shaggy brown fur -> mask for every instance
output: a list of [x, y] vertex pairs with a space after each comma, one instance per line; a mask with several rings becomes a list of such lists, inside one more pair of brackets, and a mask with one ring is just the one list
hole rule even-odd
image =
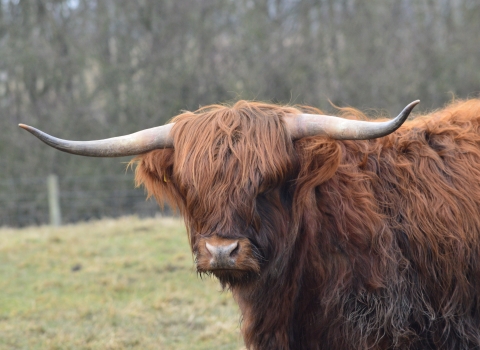
[[[165, 200], [178, 207], [186, 222], [193, 251], [202, 270], [204, 240], [214, 237], [221, 239], [248, 239], [251, 248], [243, 255], [239, 274], [216, 275], [225, 286], [231, 288], [242, 312], [242, 331], [248, 349], [480, 349], [480, 99], [453, 102], [443, 109], [410, 121], [390, 136], [368, 141], [337, 141], [320, 137], [311, 137], [292, 142], [282, 120], [288, 114], [301, 112], [296, 108], [241, 101], [232, 106], [212, 106], [176, 117], [173, 132], [175, 150], [155, 150], [137, 158], [136, 180], [161, 202]], [[360, 115], [358, 111], [344, 110], [348, 114]]]

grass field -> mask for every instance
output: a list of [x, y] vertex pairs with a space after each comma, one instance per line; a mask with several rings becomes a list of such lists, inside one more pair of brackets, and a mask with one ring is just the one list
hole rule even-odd
[[141, 219], [129, 217], [116, 220], [107, 220], [53, 228], [45, 226], [20, 229], [0, 229], [0, 349], [237, 349], [244, 348], [239, 331], [239, 312], [229, 292], [222, 292], [216, 280], [208, 278], [201, 280], [195, 273], [183, 223], [179, 220], [167, 218]]

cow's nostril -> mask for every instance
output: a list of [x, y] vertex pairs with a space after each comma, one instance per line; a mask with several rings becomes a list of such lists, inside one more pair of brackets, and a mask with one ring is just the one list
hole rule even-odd
[[207, 250], [209, 251], [213, 258], [217, 253], [217, 247], [212, 245], [207, 242], [206, 245]]
[[230, 255], [231, 257], [235, 256], [239, 251], [239, 245], [237, 240], [235, 247], [231, 250]]

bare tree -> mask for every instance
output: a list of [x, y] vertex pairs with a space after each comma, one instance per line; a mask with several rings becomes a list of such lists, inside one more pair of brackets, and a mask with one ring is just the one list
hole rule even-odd
[[62, 175], [79, 174], [118, 173], [123, 167], [118, 160], [93, 161], [61, 154], [39, 145], [38, 141], [23, 134], [16, 126], [18, 122], [31, 123], [63, 138], [88, 139], [112, 136], [162, 124], [183, 109], [195, 109], [203, 105], [242, 98], [314, 105], [326, 109], [331, 109], [328, 99], [341, 106], [349, 105], [361, 108], [375, 107], [394, 113], [409, 101], [420, 97], [423, 109], [439, 107], [454, 96], [465, 97], [479, 93], [480, 86], [480, 2], [470, 0], [435, 1], [427, 0], [340, 0], [253, 0], [245, 1], [223, 0], [77, 0], [4, 0], [0, 4], [0, 125], [2, 132], [0, 140], [0, 180], [36, 174], [43, 177], [52, 172]]

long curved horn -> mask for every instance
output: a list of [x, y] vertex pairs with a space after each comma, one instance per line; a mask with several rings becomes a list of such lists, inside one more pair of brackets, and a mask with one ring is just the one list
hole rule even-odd
[[412, 110], [420, 101], [416, 100], [407, 105], [397, 117], [391, 120], [383, 122], [376, 122], [352, 120], [332, 116], [308, 114], [300, 114], [285, 118], [286, 125], [290, 132], [292, 139], [294, 140], [309, 136], [321, 135], [330, 137], [334, 139], [343, 140], [362, 140], [378, 138], [385, 136], [395, 131], [402, 125], [409, 115]]
[[173, 139], [169, 134], [173, 124], [168, 124], [143, 130], [132, 134], [100, 140], [90, 141], [73, 141], [60, 139], [47, 134], [33, 127], [23, 124], [19, 124], [20, 127], [26, 130], [34, 135], [42, 141], [50, 146], [62, 151], [78, 155], [97, 157], [117, 157], [137, 155], [154, 149], [169, 148], [173, 148]]

